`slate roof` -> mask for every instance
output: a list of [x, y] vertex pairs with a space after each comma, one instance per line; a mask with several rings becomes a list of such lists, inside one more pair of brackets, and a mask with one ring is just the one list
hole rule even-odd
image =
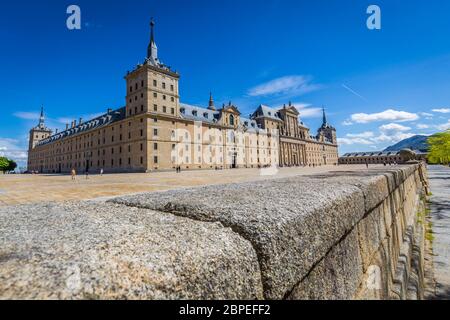
[[127, 108], [123, 107], [122, 108], [115, 110], [93, 119], [79, 124], [73, 128], [69, 128], [69, 129], [53, 135], [46, 139], [40, 141], [36, 146], [40, 146], [55, 142], [56, 141], [82, 133], [101, 128], [110, 124], [125, 119], [126, 109]]

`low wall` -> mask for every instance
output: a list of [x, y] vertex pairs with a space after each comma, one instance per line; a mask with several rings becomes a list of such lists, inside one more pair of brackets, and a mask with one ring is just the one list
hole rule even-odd
[[333, 172], [321, 175], [306, 176], [142, 194], [117, 198], [104, 202], [92, 201], [0, 207], [0, 298], [89, 299], [393, 299], [421, 299], [424, 291], [424, 219], [422, 215], [427, 183], [425, 169], [420, 164], [359, 171]]

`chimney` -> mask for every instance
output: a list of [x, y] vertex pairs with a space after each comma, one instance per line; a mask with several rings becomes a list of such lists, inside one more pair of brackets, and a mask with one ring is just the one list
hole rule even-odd
[[80, 126], [83, 122], [83, 120], [80, 116], [79, 120], [79, 124]]
[[69, 128], [69, 124], [67, 122], [66, 124], [66, 130], [70, 129]]
[[72, 121], [72, 127], [73, 129], [76, 125], [76, 120]]
[[112, 109], [110, 108], [107, 109], [107, 114], [109, 115], [112, 111]]
[[55, 129], [55, 133], [58, 134], [58, 129]]

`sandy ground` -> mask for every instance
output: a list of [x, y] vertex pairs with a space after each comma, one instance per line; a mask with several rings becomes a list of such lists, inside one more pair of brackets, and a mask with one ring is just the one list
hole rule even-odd
[[[185, 171], [178, 174], [174, 172], [162, 172], [127, 174], [90, 175], [88, 179], [81, 175], [77, 177], [76, 181], [72, 181], [70, 176], [66, 175], [0, 175], [0, 205], [10, 205], [41, 202], [46, 201], [58, 201], [92, 199], [144, 192], [169, 190], [193, 186], [262, 180], [263, 179], [280, 178], [299, 175], [308, 175], [332, 171], [365, 170], [365, 165], [350, 165], [348, 166], [328, 166], [312, 168], [282, 168], [274, 175], [271, 169], [262, 170], [256, 169], [250, 169], [190, 171]], [[377, 167], [372, 164], [371, 168]]]

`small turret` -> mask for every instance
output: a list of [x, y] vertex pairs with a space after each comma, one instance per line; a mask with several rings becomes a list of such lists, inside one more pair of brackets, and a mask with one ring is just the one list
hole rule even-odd
[[216, 111], [216, 110], [212, 94], [210, 91], [210, 96], [208, 108], [209, 110]]

